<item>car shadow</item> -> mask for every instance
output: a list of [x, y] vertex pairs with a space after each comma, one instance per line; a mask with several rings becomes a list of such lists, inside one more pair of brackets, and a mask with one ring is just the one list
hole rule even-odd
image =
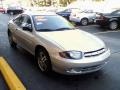
[[36, 68], [39, 72], [47, 77], [57, 80], [65, 79], [63, 80], [67, 79], [66, 80], [76, 79], [75, 80], [77, 79], [78, 81], [78, 78], [81, 80], [92, 78], [95, 79], [99, 79], [100, 75], [101, 77], [103, 73], [103, 71], [101, 70], [91, 73], [87, 74], [75, 75], [68, 75], [62, 74], [52, 71], [52, 72], [48, 74], [44, 73], [42, 73], [37, 65], [37, 62], [33, 59], [35, 59], [34, 56], [24, 49], [22, 47], [18, 46], [16, 49], [18, 50], [16, 51], [15, 49], [12, 50], [15, 50], [15, 53], [18, 52], [19, 54], [25, 57], [27, 62], [29, 62], [29, 64], [32, 64], [35, 68], [36, 66]]

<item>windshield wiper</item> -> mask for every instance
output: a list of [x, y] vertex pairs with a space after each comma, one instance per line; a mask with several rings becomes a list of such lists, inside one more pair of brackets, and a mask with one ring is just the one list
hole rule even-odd
[[59, 29], [55, 29], [58, 30], [72, 30], [74, 28], [57, 28]]
[[36, 30], [39, 31], [43, 32], [52, 31], [56, 31], [52, 29], [38, 29], [40, 30]]
[[53, 31], [57, 31], [66, 30], [70, 30], [79, 29], [75, 27], [72, 28], [64, 28], [52, 29], [38, 29], [37, 31], [44, 32]]

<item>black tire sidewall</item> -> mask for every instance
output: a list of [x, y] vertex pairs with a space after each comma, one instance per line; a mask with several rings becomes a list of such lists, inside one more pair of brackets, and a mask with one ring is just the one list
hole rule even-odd
[[46, 55], [47, 59], [47, 61], [45, 62], [47, 66], [47, 69], [44, 71], [40, 70], [45, 73], [50, 73], [52, 70], [51, 61], [49, 55], [45, 49], [38, 49], [35, 56], [37, 61], [38, 67], [41, 69], [39, 66], [38, 61], [39, 53], [42, 52]]
[[[17, 45], [13, 40], [12, 34], [10, 33], [9, 32], [8, 39], [9, 37], [9, 42], [11, 46], [11, 47], [16, 48], [16, 44]], [[10, 40], [11, 37], [11, 42]]]
[[[84, 19], [81, 19], [80, 23], [83, 27], [84, 26], [88, 25], [88, 20], [87, 18], [82, 18]], [[87, 24], [85, 25], [81, 22], [84, 20], [86, 20], [87, 22]]]
[[[108, 28], [111, 30], [116, 30], [118, 28], [118, 24], [117, 21], [111, 21], [109, 24]], [[111, 23], [114, 23], [112, 22], [116, 23], [117, 27], [113, 29], [111, 27]]]

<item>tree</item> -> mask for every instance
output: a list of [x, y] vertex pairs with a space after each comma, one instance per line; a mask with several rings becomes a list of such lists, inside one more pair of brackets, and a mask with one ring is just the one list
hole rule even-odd
[[34, 3], [39, 6], [48, 6], [52, 5], [52, 0], [33, 0], [33, 4]]
[[[39, 6], [50, 6], [56, 1], [57, 3], [58, 0], [33, 0], [34, 3]], [[63, 6], [66, 6], [74, 1], [77, 1], [75, 0], [59, 0], [59, 3]]]
[[50, 0], [48, 0], [47, 3], [50, 7], [52, 5], [52, 1]]
[[106, 0], [91, 0], [94, 1], [98, 1], [96, 2], [104, 1]]
[[59, 3], [63, 5], [64, 6], [66, 6], [71, 3], [77, 0], [59, 0]]

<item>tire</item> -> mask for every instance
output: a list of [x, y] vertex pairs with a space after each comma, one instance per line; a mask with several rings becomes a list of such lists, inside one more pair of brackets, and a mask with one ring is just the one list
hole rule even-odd
[[15, 14], [11, 11], [11, 12], [8, 13], [11, 15]]
[[109, 24], [108, 28], [111, 30], [116, 30], [118, 27], [118, 22], [116, 21], [111, 21]]
[[5, 11], [1, 12], [4, 14], [5, 14]]
[[46, 73], [50, 73], [52, 70], [51, 65], [51, 61], [49, 56], [46, 50], [42, 48], [43, 49], [39, 48], [36, 53], [36, 61], [37, 59], [38, 66], [42, 72]]
[[12, 34], [9, 32], [8, 35], [9, 42], [12, 48], [16, 48], [17, 44], [14, 42]]
[[80, 24], [84, 26], [88, 25], [88, 19], [87, 18], [83, 18], [84, 19], [81, 19], [80, 23], [82, 23]]

